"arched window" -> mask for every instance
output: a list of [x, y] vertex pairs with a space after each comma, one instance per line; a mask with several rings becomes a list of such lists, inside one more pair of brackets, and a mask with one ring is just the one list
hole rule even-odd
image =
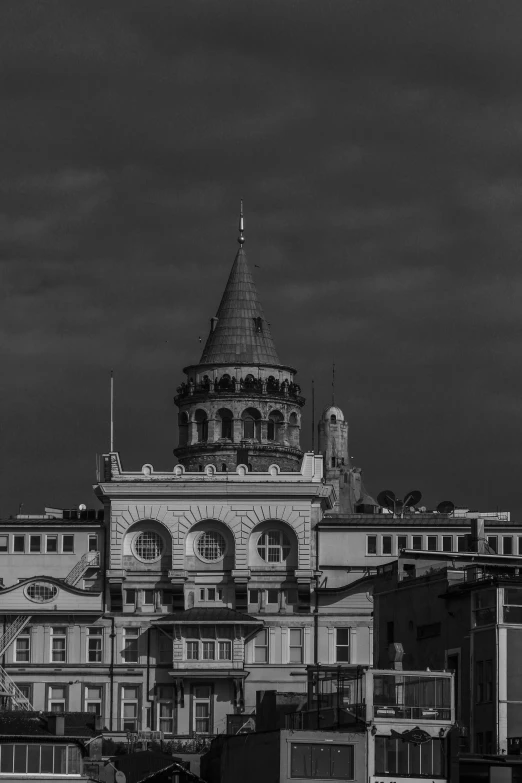
[[179, 429], [179, 445], [182, 446], [186, 445], [188, 442], [188, 422], [189, 422], [187, 413], [185, 411], [179, 415], [178, 423]]
[[253, 468], [252, 463], [248, 463], [248, 465], [247, 466], [249, 471], [252, 472], [253, 470]]
[[330, 422], [332, 423], [336, 423], [337, 419], [335, 414], [332, 414], [330, 417]]
[[224, 439], [233, 439], [233, 417], [232, 413], [229, 409], [223, 408], [218, 411], [217, 415], [221, 422], [221, 428], [220, 437]]
[[207, 415], [205, 411], [200, 409], [196, 411], [195, 418], [197, 425], [197, 438], [198, 442], [206, 442], [208, 439], [208, 420]]
[[221, 468], [222, 472], [227, 472], [227, 467], [226, 463], [222, 463], [222, 464]]
[[198, 556], [203, 560], [207, 562], [212, 562], [223, 559], [226, 551], [226, 543], [224, 537], [218, 531], [208, 530], [200, 534], [197, 539], [196, 546]]
[[336, 457], [334, 456], [332, 456], [331, 461], [331, 467], [334, 468], [336, 467]]
[[259, 539], [257, 545], [257, 550], [259, 555], [265, 562], [272, 563], [280, 563], [286, 560], [290, 552], [290, 541], [283, 531], [271, 530], [262, 534]]
[[267, 428], [267, 439], [270, 441], [280, 441], [280, 436], [284, 420], [283, 415], [278, 411], [272, 411], [269, 415], [268, 419]]
[[261, 424], [260, 419], [261, 417], [259, 411], [253, 408], [248, 408], [242, 413], [243, 429], [243, 439], [260, 440], [261, 429], [260, 426]]

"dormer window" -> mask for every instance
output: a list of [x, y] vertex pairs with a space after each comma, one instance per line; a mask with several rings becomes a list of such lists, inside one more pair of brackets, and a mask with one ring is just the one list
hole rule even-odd
[[263, 329], [263, 325], [262, 318], [260, 317], [254, 317], [253, 319], [255, 331], [258, 333], [262, 333]]

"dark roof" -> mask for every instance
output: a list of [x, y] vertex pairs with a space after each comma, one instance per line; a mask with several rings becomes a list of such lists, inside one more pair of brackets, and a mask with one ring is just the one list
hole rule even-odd
[[126, 775], [127, 783], [140, 783], [143, 781], [152, 781], [156, 779], [168, 779], [163, 777], [168, 772], [180, 771], [182, 781], [184, 775], [186, 779], [204, 782], [200, 777], [186, 770], [180, 762], [171, 755], [160, 752], [147, 750], [135, 752], [127, 755], [123, 755], [114, 760], [115, 766]]
[[79, 712], [65, 713], [64, 730], [63, 738], [58, 736], [48, 730], [46, 716], [52, 713], [42, 713], [19, 710], [17, 711], [0, 711], [0, 738], [8, 736], [30, 737], [30, 736], [61, 739], [68, 738], [90, 738], [99, 733], [94, 730], [94, 713]]
[[[248, 264], [245, 252], [241, 246], [237, 254], [217, 312], [218, 319], [214, 331], [210, 332], [200, 360], [200, 364], [227, 364], [240, 363], [270, 365], [280, 365], [268, 322], [266, 320]], [[261, 319], [257, 324], [255, 319]]]
[[214, 623], [219, 622], [244, 624], [248, 623], [262, 624], [262, 621], [248, 615], [229, 608], [215, 608], [194, 608], [186, 610], [182, 610], [165, 615], [151, 622], [158, 624], [171, 623], [188, 623], [203, 622]]

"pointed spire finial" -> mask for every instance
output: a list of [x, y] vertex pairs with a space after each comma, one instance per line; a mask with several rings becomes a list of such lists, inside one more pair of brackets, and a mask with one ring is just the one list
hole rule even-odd
[[239, 230], [238, 243], [242, 246], [245, 241], [244, 234], [244, 230], [243, 207], [243, 201], [241, 198], [240, 207]]

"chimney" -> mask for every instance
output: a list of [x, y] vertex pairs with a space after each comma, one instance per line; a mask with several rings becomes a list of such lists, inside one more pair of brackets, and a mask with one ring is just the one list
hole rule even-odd
[[64, 736], [64, 715], [56, 713], [47, 716], [47, 728], [50, 733], [56, 736]]
[[484, 519], [480, 518], [471, 518], [471, 550], [480, 554], [485, 554], [487, 550], [487, 544], [485, 536], [485, 532]]

